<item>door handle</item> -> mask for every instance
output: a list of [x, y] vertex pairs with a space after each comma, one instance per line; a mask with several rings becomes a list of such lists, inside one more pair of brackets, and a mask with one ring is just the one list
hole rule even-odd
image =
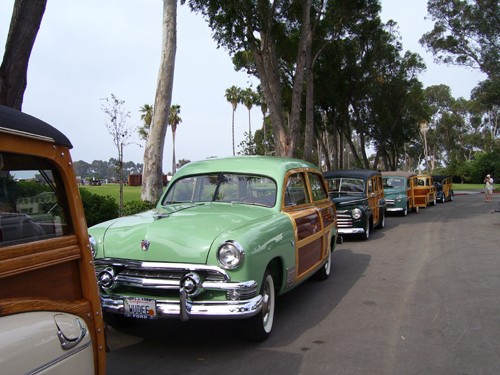
[[81, 321], [77, 318], [75, 318], [76, 324], [79, 331], [78, 336], [73, 338], [68, 336], [64, 334], [63, 329], [60, 328], [62, 324], [58, 324], [58, 315], [67, 318], [67, 316], [61, 314], [57, 314], [54, 318], [57, 328], [57, 335], [61, 344], [62, 350], [68, 350], [73, 348], [79, 344], [87, 334], [87, 328], [82, 325]]

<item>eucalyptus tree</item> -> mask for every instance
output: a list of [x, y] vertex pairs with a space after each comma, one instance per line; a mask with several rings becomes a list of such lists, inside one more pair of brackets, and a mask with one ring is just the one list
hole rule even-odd
[[0, 104], [9, 107], [19, 110], [22, 110], [22, 104], [27, 84], [27, 73], [29, 61], [39, 28], [45, 11], [47, 0], [39, 0], [35, 1], [25, 0], [15, 0], [5, 47], [2, 63], [0, 66]]
[[427, 8], [431, 19], [435, 22], [432, 30], [421, 37], [420, 43], [433, 53], [436, 59], [444, 63], [469, 67], [481, 70], [492, 80], [500, 80], [500, 6], [498, 0], [428, 0]]
[[405, 151], [405, 146], [416, 139], [419, 129], [419, 124], [423, 121], [427, 121], [429, 114], [429, 110], [425, 102], [422, 84], [417, 77], [425, 67], [420, 56], [408, 51], [402, 56], [397, 52], [388, 60], [379, 61], [386, 67], [381, 72], [379, 79], [372, 87], [370, 102], [370, 112], [367, 118], [371, 123], [368, 134], [373, 141], [373, 145], [376, 151], [371, 168], [375, 169], [379, 167], [379, 161], [382, 160], [385, 169], [394, 170], [398, 168]]
[[[394, 22], [382, 23], [379, 16], [380, 6], [379, 1], [350, 2], [332, 1], [323, 25], [328, 31], [330, 42], [318, 58], [315, 70], [315, 103], [320, 120], [317, 129], [318, 148], [322, 150], [324, 158], [333, 159], [330, 168], [343, 168], [347, 166], [345, 158], [349, 157], [351, 163], [368, 168], [377, 167], [381, 159], [387, 168], [393, 168], [404, 153], [405, 144], [417, 135], [418, 117], [425, 117], [425, 111], [417, 104], [422, 101], [421, 83], [415, 78], [425, 66], [417, 55], [410, 53], [403, 54]], [[376, 153], [371, 166], [366, 150], [370, 148], [374, 149]]]
[[147, 139], [144, 154], [143, 185], [142, 183], [141, 200], [148, 201], [154, 203], [159, 199], [163, 189], [163, 153], [172, 95], [175, 63], [176, 46], [177, 40], [176, 36], [177, 14], [177, 1], [167, 0], [163, 0], [162, 42], [161, 61], [158, 76], [152, 120]]
[[491, 151], [499, 139], [500, 135], [500, 80], [486, 80], [479, 83], [472, 91], [471, 97], [474, 108], [478, 111], [482, 113], [482, 123], [485, 142], [484, 149], [486, 151]]
[[225, 96], [226, 100], [231, 104], [232, 108], [232, 127], [231, 125], [232, 133], [232, 144], [233, 156], [235, 156], [235, 133], [234, 128], [235, 112], [237, 108], [238, 104], [241, 100], [241, 89], [234, 85], [227, 89], [226, 88]]
[[467, 106], [468, 111], [460, 111], [465, 116], [462, 120], [466, 123], [470, 120], [471, 130], [465, 133], [461, 132], [461, 136], [467, 137], [469, 148], [456, 156], [458, 160], [466, 158], [473, 153], [471, 147], [477, 150], [491, 150], [498, 141], [498, 122], [500, 111], [500, 8], [498, 0], [428, 0], [428, 12], [434, 23], [433, 29], [422, 36], [420, 43], [433, 53], [437, 61], [479, 70], [487, 75], [487, 79], [479, 84], [472, 92], [472, 101], [463, 103], [462, 107]]
[[[183, 3], [188, 3], [191, 9], [202, 14], [207, 20], [218, 45], [227, 49], [232, 56], [243, 52], [248, 58], [246, 66], [248, 71], [258, 76], [268, 106], [272, 125], [276, 154], [282, 156], [292, 156], [296, 151], [299, 139], [300, 118], [302, 107], [302, 98], [307, 46], [307, 33], [309, 29], [312, 0], [298, 2], [291, 0], [266, 1], [262, 0], [256, 2], [244, 0], [222, 2], [217, 0], [184, 0]], [[290, 106], [286, 107], [283, 92], [284, 86], [291, 87]], [[291, 16], [297, 14], [297, 6], [301, 11], [301, 18], [289, 23]], [[291, 74], [287, 76], [283, 75], [286, 67]], [[299, 42], [290, 43], [295, 37]]]
[[177, 127], [182, 121], [180, 114], [181, 107], [177, 104], [175, 104], [170, 107], [168, 122], [171, 127], [172, 131], [172, 139], [173, 143], [172, 150], [172, 175], [175, 174], [176, 170], [176, 166], [175, 145], [175, 138]]

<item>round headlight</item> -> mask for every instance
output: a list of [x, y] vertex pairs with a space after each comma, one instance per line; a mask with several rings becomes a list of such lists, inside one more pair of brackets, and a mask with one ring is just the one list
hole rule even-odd
[[94, 259], [97, 253], [97, 242], [94, 237], [89, 234], [89, 240], [91, 251], [91, 252]]
[[362, 211], [358, 208], [356, 208], [352, 210], [351, 214], [352, 218], [356, 220], [360, 218], [361, 218], [362, 214]]
[[218, 256], [218, 260], [221, 266], [226, 269], [234, 269], [238, 267], [242, 264], [244, 257], [244, 251], [241, 245], [234, 241], [227, 241], [222, 244], [219, 248], [217, 256]]

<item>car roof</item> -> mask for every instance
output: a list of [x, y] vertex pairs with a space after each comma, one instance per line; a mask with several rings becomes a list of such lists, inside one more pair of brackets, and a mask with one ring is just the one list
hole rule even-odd
[[399, 171], [382, 171], [382, 176], [394, 176], [398, 177], [409, 178], [413, 176], [417, 176], [417, 174], [413, 172]]
[[11, 108], [0, 105], [0, 132], [8, 133], [49, 142], [66, 147], [72, 148], [72, 145], [68, 138], [61, 132], [47, 123], [35, 117]]
[[320, 172], [317, 166], [311, 163], [299, 159], [278, 157], [266, 156], [236, 156], [234, 157], [214, 158], [198, 161], [188, 163], [178, 170], [174, 177], [175, 179], [187, 175], [193, 175], [220, 172], [235, 173], [244, 173], [268, 176], [281, 179], [288, 170], [302, 168], [313, 169]]
[[442, 182], [445, 179], [451, 177], [447, 175], [432, 175], [434, 181], [438, 182]]
[[364, 169], [344, 169], [342, 170], [328, 171], [324, 173], [324, 177], [327, 178], [345, 177], [362, 178], [366, 179], [375, 176], [381, 175], [380, 171]]

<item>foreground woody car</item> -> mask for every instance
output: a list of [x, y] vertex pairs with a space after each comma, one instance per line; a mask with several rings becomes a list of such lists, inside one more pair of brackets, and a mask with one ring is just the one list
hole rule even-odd
[[75, 375], [104, 374], [106, 370], [104, 326], [85, 218], [70, 154], [71, 144], [64, 134], [43, 121], [10, 108], [0, 107], [0, 374], [70, 374]]
[[313, 275], [320, 279], [327, 279], [331, 269], [331, 255], [336, 243], [335, 209], [328, 196], [321, 172], [313, 165], [297, 159], [262, 157], [235, 157], [188, 163], [176, 173], [156, 208], [144, 213], [99, 224], [90, 229], [95, 255], [96, 272], [101, 291], [101, 301], [105, 316], [111, 325], [124, 323], [123, 317], [135, 319], [179, 318], [184, 321], [193, 318], [205, 318], [242, 319], [245, 336], [254, 341], [264, 341], [272, 330], [275, 306], [275, 296], [288, 291]]

